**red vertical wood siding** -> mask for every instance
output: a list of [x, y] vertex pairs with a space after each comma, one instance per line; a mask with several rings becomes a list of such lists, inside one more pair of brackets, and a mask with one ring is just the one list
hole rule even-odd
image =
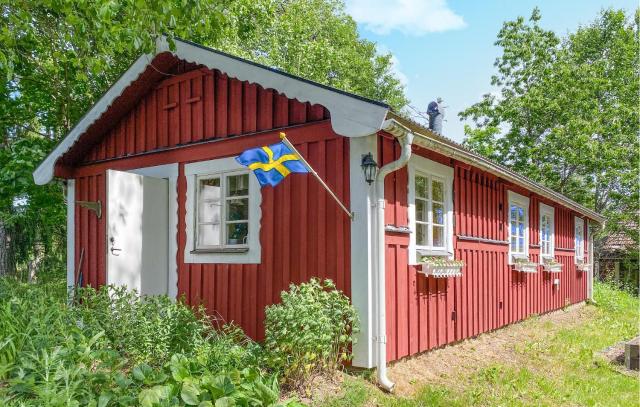
[[[386, 241], [387, 327], [387, 357], [390, 361], [475, 336], [524, 319], [531, 315], [548, 312], [586, 299], [586, 274], [576, 271], [574, 260], [573, 212], [483, 171], [427, 150], [413, 146], [413, 153], [454, 167], [454, 257], [464, 261], [463, 276], [459, 278], [438, 279], [418, 273], [417, 266], [408, 265], [408, 235], [387, 233]], [[562, 273], [552, 274], [539, 270], [534, 274], [516, 272], [508, 264], [507, 190], [513, 190], [530, 198], [529, 218], [530, 244], [530, 259], [539, 263], [539, 205], [541, 201], [556, 208], [555, 217], [556, 259], [564, 265]], [[407, 226], [407, 170], [403, 169], [390, 175], [386, 183], [386, 223]], [[399, 156], [399, 144], [382, 134], [379, 140], [379, 160], [384, 164]], [[464, 237], [488, 239], [489, 243], [466, 239]], [[556, 288], [553, 283], [554, 278], [560, 278], [560, 285]]]
[[85, 164], [104, 160], [124, 157], [163, 148], [180, 146], [211, 139], [234, 136], [323, 120], [329, 117], [328, 112], [323, 107], [288, 99], [284, 96], [256, 85], [230, 78], [217, 70], [198, 69], [164, 80], [142, 97], [138, 104], [106, 133], [102, 142], [96, 144], [83, 159]]
[[[276, 142], [278, 129], [285, 128], [294, 143], [344, 202], [349, 202], [348, 139], [333, 134], [326, 109], [292, 100], [271, 90], [231, 78], [217, 71], [196, 69], [160, 82], [142, 97], [136, 106], [108, 129], [104, 137], [84, 155], [82, 164], [73, 170], [77, 200], [106, 200], [105, 173], [109, 168], [122, 170], [178, 162], [180, 171], [178, 182], [178, 291], [191, 304], [203, 304], [210, 313], [239, 324], [252, 337], [262, 339], [265, 306], [279, 301], [280, 293], [291, 283], [305, 281], [314, 276], [334, 279], [339, 287], [350, 294], [350, 222], [316, 182], [308, 176], [292, 175], [276, 188], [263, 188], [261, 235], [262, 264], [246, 265], [184, 264], [186, 181], [183, 168], [186, 163], [235, 155], [249, 147]], [[408, 235], [388, 233], [386, 241], [387, 325], [388, 359], [393, 360], [480, 334], [523, 319], [533, 314], [547, 312], [586, 299], [586, 274], [576, 271], [574, 256], [574, 212], [473, 167], [416, 146], [413, 152], [454, 168], [454, 254], [466, 264], [461, 278], [435, 279], [418, 273], [416, 266], [408, 266]], [[532, 261], [539, 261], [539, 201], [555, 206], [556, 259], [564, 264], [563, 272], [551, 275], [541, 270], [533, 275], [514, 272], [508, 264], [507, 193], [510, 189], [530, 197], [530, 255]], [[85, 284], [96, 286], [106, 283], [105, 260], [106, 250], [104, 217], [99, 220], [85, 208], [76, 207], [76, 265], [84, 249], [82, 268]], [[387, 206], [384, 223], [407, 226], [407, 193], [408, 173], [406, 168], [389, 175], [385, 181]], [[398, 157], [400, 148], [393, 139], [382, 134], [379, 140], [379, 162], [384, 164]], [[560, 278], [560, 286], [552, 285], [555, 278]], [[483, 238], [486, 242], [473, 241], [468, 238]]]
[[[276, 188], [262, 188], [262, 217], [260, 235], [262, 250], [261, 264], [187, 264], [182, 260], [186, 238], [185, 223], [186, 180], [183, 166], [190, 162], [236, 155], [247, 148], [278, 142], [278, 129], [285, 129], [290, 139], [344, 202], [349, 203], [349, 139], [335, 135], [327, 119], [329, 114], [323, 107], [288, 99], [284, 96], [256, 85], [230, 78], [216, 71], [198, 69], [166, 80], [141, 98], [138, 105], [113, 126], [74, 171], [77, 200], [106, 201], [106, 169], [128, 169], [179, 162], [178, 193], [178, 291], [190, 305], [203, 304], [211, 314], [240, 325], [252, 338], [262, 339], [265, 306], [279, 301], [281, 292], [291, 284], [306, 281], [315, 276], [333, 279], [339, 288], [350, 294], [350, 221], [314, 178], [299, 174], [290, 175]], [[105, 217], [99, 219], [91, 212], [77, 205], [75, 226], [76, 238], [76, 265], [84, 249], [82, 270], [85, 285], [98, 286], [106, 283], [106, 268]], [[229, 139], [203, 144], [197, 142], [224, 138]], [[183, 146], [177, 149], [165, 148]]]

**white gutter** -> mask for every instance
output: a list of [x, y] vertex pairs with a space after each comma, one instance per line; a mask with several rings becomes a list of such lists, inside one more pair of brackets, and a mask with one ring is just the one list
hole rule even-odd
[[385, 270], [385, 228], [384, 221], [385, 211], [384, 180], [387, 175], [405, 166], [410, 158], [413, 133], [392, 118], [383, 122], [382, 129], [396, 137], [401, 144], [401, 154], [397, 160], [387, 164], [380, 169], [377, 175], [375, 188], [376, 200], [376, 249], [377, 253], [376, 272], [376, 313], [377, 317], [375, 343], [377, 348], [376, 357], [377, 376], [379, 385], [388, 392], [393, 392], [394, 384], [387, 376], [386, 361], [386, 303]]

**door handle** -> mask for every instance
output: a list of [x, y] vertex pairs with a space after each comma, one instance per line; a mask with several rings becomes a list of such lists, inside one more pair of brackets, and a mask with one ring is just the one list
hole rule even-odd
[[115, 256], [119, 256], [118, 251], [119, 253], [122, 249], [114, 247], [115, 245], [115, 240], [113, 236], [109, 238], [112, 247], [110, 248], [111, 254]]

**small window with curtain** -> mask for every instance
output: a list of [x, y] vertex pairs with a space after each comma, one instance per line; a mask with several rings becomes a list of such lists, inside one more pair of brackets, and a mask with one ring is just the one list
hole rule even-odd
[[584, 222], [582, 218], [575, 217], [575, 222], [574, 220], [575, 228], [575, 257], [576, 263], [584, 262]]
[[509, 248], [510, 260], [513, 261], [516, 259], [528, 259], [528, 248], [529, 244], [528, 233], [529, 233], [528, 224], [529, 199], [512, 191], [508, 191], [509, 197]]
[[224, 249], [242, 249], [248, 247], [249, 229], [249, 175], [245, 173], [222, 173], [213, 175], [199, 176], [197, 180], [197, 208], [196, 212], [195, 245], [195, 250]]
[[443, 180], [433, 176], [422, 174], [415, 174], [415, 190], [416, 244], [418, 248], [424, 248], [436, 250], [446, 250], [446, 243], [445, 239], [446, 229], [445, 188], [445, 184]]
[[540, 252], [542, 258], [554, 258], [554, 208], [546, 204], [540, 203]]
[[409, 161], [408, 170], [408, 218], [410, 234], [409, 239], [409, 264], [418, 264], [426, 256], [439, 256], [449, 258], [453, 256], [453, 168], [418, 155], [413, 155]]

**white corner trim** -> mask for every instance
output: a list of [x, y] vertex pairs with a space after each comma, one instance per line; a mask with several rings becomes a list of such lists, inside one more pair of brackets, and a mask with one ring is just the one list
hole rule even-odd
[[82, 118], [33, 173], [35, 183], [42, 186], [53, 179], [55, 162], [69, 150], [84, 132], [109, 108], [116, 98], [142, 74], [155, 56], [163, 52], [172, 52], [177, 58], [206, 66], [210, 69], [218, 69], [233, 78], [258, 84], [267, 89], [274, 89], [292, 99], [322, 105], [330, 111], [332, 127], [337, 134], [348, 137], [360, 137], [372, 134], [379, 130], [389, 110], [388, 106], [315, 83], [207, 48], [176, 39], [175, 43], [176, 47], [175, 51], [170, 51], [166, 40], [163, 36], [157, 40], [157, 48], [155, 54], [141, 55]]
[[594, 248], [593, 233], [591, 233], [592, 227], [595, 227], [592, 222], [588, 220], [587, 223], [587, 234], [588, 262], [591, 266], [588, 271], [587, 284], [587, 298], [593, 301], [593, 283], [596, 264], [594, 262]]
[[530, 206], [530, 199], [527, 197], [510, 190], [507, 190], [508, 196], [507, 219], [507, 225], [509, 236], [509, 246], [508, 264], [513, 264], [513, 254], [511, 248], [511, 204], [515, 203], [525, 208], [525, 216], [524, 223], [525, 221], [524, 240], [524, 256], [529, 257], [530, 233], [529, 222]]
[[[539, 204], [539, 218], [538, 223], [540, 244], [541, 244], [542, 230], [539, 228], [542, 223], [542, 216], [545, 214], [549, 216], [551, 220], [550, 231], [550, 252], [548, 255], [549, 258], [554, 258], [555, 254], [555, 208], [541, 202]], [[540, 263], [543, 264], [542, 246], [540, 249]]]
[[370, 368], [375, 366], [375, 359], [373, 338], [374, 334], [373, 281], [373, 275], [375, 255], [373, 251], [373, 225], [375, 214], [373, 210], [375, 185], [366, 183], [361, 165], [363, 155], [369, 153], [377, 158], [377, 134], [360, 138], [353, 138], [349, 140], [349, 155], [350, 197], [351, 209], [356, 214], [351, 223], [351, 301], [358, 313], [360, 322], [360, 330], [352, 350], [352, 365], [363, 368]]
[[66, 266], [67, 290], [73, 290], [75, 285], [75, 179], [68, 179], [66, 187], [67, 219], [66, 225], [67, 229], [67, 238], [66, 249], [67, 253]]
[[176, 163], [140, 168], [129, 170], [129, 172], [145, 176], [168, 179], [168, 209], [169, 215], [168, 224], [169, 228], [168, 233], [168, 266], [167, 295], [173, 299], [177, 299], [178, 293], [178, 275], [177, 252], [178, 226], [178, 200], [177, 183], [179, 171], [179, 165]]
[[411, 232], [409, 236], [409, 265], [414, 265], [418, 264], [416, 239], [415, 190], [415, 177], [416, 173], [421, 173], [433, 175], [444, 180], [445, 184], [446, 224], [446, 251], [449, 256], [453, 255], [453, 196], [454, 168], [428, 159], [419, 155], [413, 154], [410, 159], [408, 166], [408, 221]]
[[249, 174], [249, 237], [248, 241], [249, 251], [242, 253], [193, 253], [194, 245], [196, 186], [196, 177], [200, 175], [215, 174], [223, 171], [246, 170], [246, 168], [238, 163], [233, 156], [219, 159], [191, 163], [185, 165], [185, 174], [187, 182], [187, 192], [185, 217], [186, 235], [186, 243], [184, 249], [184, 263], [209, 263], [232, 264], [261, 264], [260, 226], [262, 213], [261, 209], [262, 195], [260, 186], [254, 174]]

